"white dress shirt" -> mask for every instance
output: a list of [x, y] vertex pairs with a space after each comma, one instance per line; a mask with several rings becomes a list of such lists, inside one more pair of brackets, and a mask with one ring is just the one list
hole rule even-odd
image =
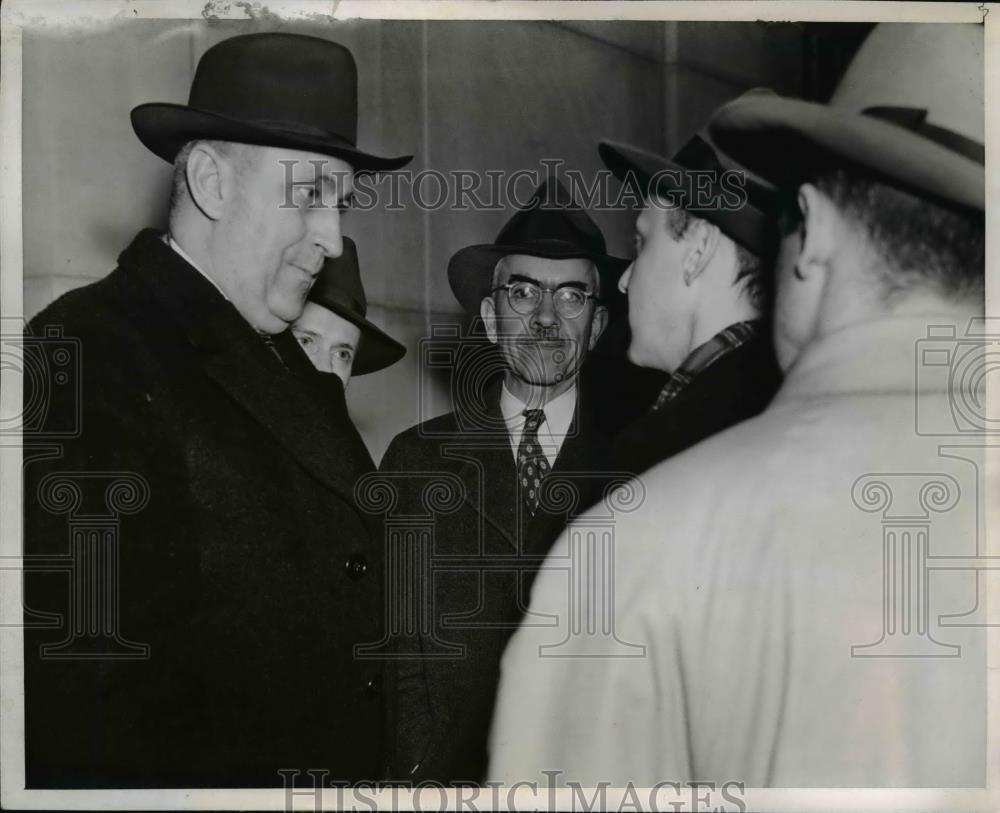
[[[576, 387], [574, 386], [542, 406], [546, 418], [539, 428], [538, 433], [539, 443], [550, 465], [554, 465], [559, 452], [571, 426], [576, 406]], [[516, 461], [525, 421], [524, 411], [528, 406], [511, 393], [503, 383], [500, 400], [500, 410], [506, 424], [513, 454]]]
[[178, 244], [171, 235], [167, 235], [167, 241], [169, 246], [189, 264], [214, 286], [225, 299], [229, 301], [225, 293], [213, 278], [208, 275]]

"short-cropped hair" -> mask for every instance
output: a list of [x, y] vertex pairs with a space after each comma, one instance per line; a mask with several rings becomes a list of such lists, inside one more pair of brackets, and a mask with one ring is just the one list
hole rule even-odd
[[187, 141], [178, 152], [174, 159], [171, 195], [168, 211], [172, 213], [175, 209], [188, 195], [186, 174], [188, 162], [194, 146], [198, 143], [205, 143], [210, 145], [219, 153], [231, 158], [235, 157], [237, 161], [237, 171], [241, 172], [251, 164], [251, 153], [243, 143], [216, 140], [203, 139]]
[[[737, 272], [733, 281], [734, 286], [742, 284], [751, 302], [758, 307], [764, 307], [770, 298], [771, 280], [770, 265], [765, 270], [765, 262], [756, 254], [734, 240], [737, 265]], [[675, 239], [679, 240], [699, 217], [680, 207], [667, 208], [667, 229]]]
[[[856, 226], [880, 260], [876, 283], [885, 302], [915, 289], [929, 289], [943, 297], [956, 300], [981, 299], [985, 296], [985, 218], [983, 212], [961, 208], [893, 185], [859, 171], [840, 168], [819, 173], [809, 181], [833, 202], [843, 216]], [[786, 199], [786, 208], [792, 211], [785, 218], [785, 231], [802, 218], [796, 202]]]

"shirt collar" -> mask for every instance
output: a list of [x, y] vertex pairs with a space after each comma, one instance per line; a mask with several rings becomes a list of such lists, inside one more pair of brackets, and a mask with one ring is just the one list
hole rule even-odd
[[174, 239], [171, 235], [167, 234], [167, 239], [168, 245], [184, 260], [216, 288], [227, 302], [229, 299], [221, 288], [213, 278], [206, 273]]
[[660, 393], [653, 407], [654, 411], [659, 409], [678, 395], [696, 376], [725, 355], [759, 336], [762, 329], [763, 321], [758, 319], [746, 321], [730, 325], [696, 348], [688, 355], [679, 367], [670, 377]]
[[[542, 408], [545, 413], [545, 422], [540, 429], [541, 433], [563, 438], [569, 431], [575, 411], [577, 390], [575, 384], [563, 393], [544, 404]], [[519, 435], [525, 420], [523, 413], [527, 405], [511, 393], [504, 382], [501, 389], [500, 410], [509, 431]]]
[[978, 382], [952, 380], [951, 370], [960, 370], [970, 351], [996, 342], [989, 332], [989, 320], [953, 314], [906, 316], [887, 315], [849, 324], [814, 340], [806, 346], [786, 373], [784, 381], [773, 402], [799, 398], [810, 398], [851, 393], [879, 393], [956, 392]]

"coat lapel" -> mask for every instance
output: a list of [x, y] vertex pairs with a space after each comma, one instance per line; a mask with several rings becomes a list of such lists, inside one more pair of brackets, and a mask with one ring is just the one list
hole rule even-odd
[[[488, 393], [485, 414], [477, 423], [466, 413], [464, 425], [475, 427], [461, 438], [472, 441], [463, 446], [460, 455], [465, 461], [461, 475], [466, 487], [466, 501], [491, 525], [499, 531], [517, 553], [531, 552], [531, 537], [546, 537], [552, 530], [566, 524], [565, 514], [538, 514], [530, 521], [522, 512], [518, 500], [516, 464], [499, 406], [500, 385], [496, 384]], [[580, 512], [589, 507], [600, 487], [590, 476], [604, 468], [607, 455], [606, 443], [595, 430], [587, 412], [578, 403], [569, 432], [556, 459], [551, 475], [579, 475], [572, 480], [582, 490], [575, 511]]]
[[495, 528], [514, 550], [518, 550], [517, 532], [518, 516], [515, 461], [499, 406], [500, 384], [496, 384], [490, 387], [486, 395], [485, 411], [477, 414], [459, 408], [459, 434], [452, 450], [444, 452], [447, 456], [462, 460], [460, 475], [465, 486], [465, 500], [484, 521]]
[[141, 279], [174, 319], [196, 351], [204, 371], [274, 437], [308, 472], [352, 502], [355, 479], [374, 468], [371, 458], [348, 415], [342, 389], [327, 403], [321, 403], [287, 341], [288, 337], [278, 337], [276, 344], [285, 362], [285, 366], [231, 304], [207, 280], [169, 248], [155, 232], [146, 229], [120, 257], [120, 265]]

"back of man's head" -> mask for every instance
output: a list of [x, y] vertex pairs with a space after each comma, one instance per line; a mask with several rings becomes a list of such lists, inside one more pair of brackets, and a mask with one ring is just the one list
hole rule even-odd
[[782, 245], [776, 265], [777, 288], [774, 337], [779, 363], [786, 370], [805, 347], [815, 340], [856, 323], [892, 315], [973, 317], [983, 311], [985, 230], [983, 212], [958, 207], [843, 166], [817, 172], [785, 200], [781, 217]]
[[946, 301], [982, 303], [985, 291], [985, 221], [982, 211], [965, 210], [914, 194], [856, 171], [837, 169], [817, 174], [813, 184], [835, 204], [841, 215], [858, 230], [874, 260], [868, 270], [869, 280], [883, 308], [890, 311], [912, 295], [936, 297]]

